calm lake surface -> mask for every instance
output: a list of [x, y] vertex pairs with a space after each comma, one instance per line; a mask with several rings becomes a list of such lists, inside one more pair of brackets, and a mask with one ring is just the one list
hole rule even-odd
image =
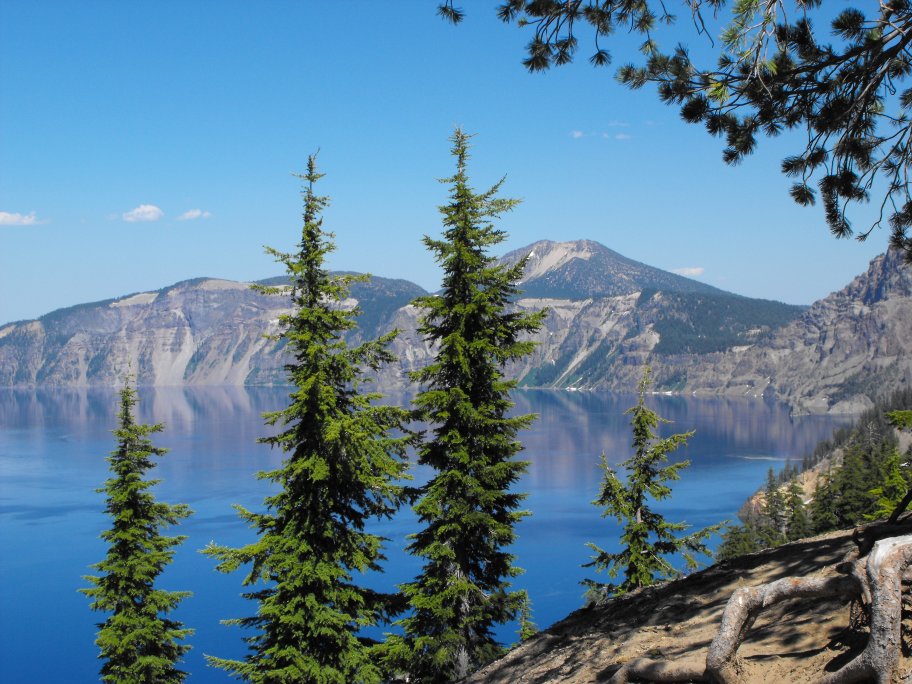
[[[107, 551], [98, 534], [108, 526], [103, 495], [95, 491], [108, 476], [105, 457], [114, 447], [115, 391], [54, 389], [37, 391], [0, 390], [0, 682], [97, 682], [99, 664], [93, 637], [102, 615], [93, 613], [77, 589], [88, 585], [82, 578]], [[270, 486], [254, 478], [255, 471], [277, 467], [281, 454], [255, 442], [273, 429], [264, 426], [259, 414], [285, 406], [287, 390], [228, 388], [141, 388], [138, 416], [142, 422], [167, 424], [154, 443], [171, 449], [152, 474], [163, 481], [155, 490], [160, 501], [189, 503], [195, 514], [172, 532], [188, 536], [160, 581], [162, 588], [193, 591], [175, 616], [196, 631], [184, 666], [194, 683], [236, 681], [204, 664], [203, 654], [243, 658], [242, 630], [218, 624], [221, 619], [250, 615], [255, 606], [239, 597], [243, 572], [225, 575], [214, 572], [212, 561], [197, 552], [210, 540], [237, 546], [254, 538], [232, 509], [234, 503], [258, 510]], [[521, 436], [531, 465], [518, 490], [528, 492], [527, 507], [533, 513], [518, 526], [517, 560], [526, 571], [515, 583], [530, 592], [536, 624], [544, 628], [582, 605], [581, 579], [599, 576], [579, 566], [589, 560], [588, 540], [615, 549], [619, 528], [591, 505], [600, 485], [599, 455], [603, 452], [616, 464], [629, 456], [630, 431], [625, 411], [636, 397], [584, 392], [521, 391], [516, 393], [517, 411], [538, 413], [540, 419]], [[694, 429], [697, 435], [675, 455], [693, 462], [674, 486], [674, 499], [659, 507], [671, 519], [700, 527], [734, 517], [743, 500], [763, 483], [767, 469], [800, 459], [847, 418], [790, 417], [785, 407], [758, 400], [653, 396], [647, 403], [673, 422], [662, 435]], [[414, 531], [414, 515], [406, 509], [395, 520], [377, 525], [376, 531], [390, 538], [386, 573], [368, 578], [374, 586], [388, 588], [413, 577], [420, 564], [403, 553], [405, 535]], [[515, 641], [515, 624], [499, 631], [504, 643]], [[416, 480], [426, 479], [428, 472], [415, 468]]]

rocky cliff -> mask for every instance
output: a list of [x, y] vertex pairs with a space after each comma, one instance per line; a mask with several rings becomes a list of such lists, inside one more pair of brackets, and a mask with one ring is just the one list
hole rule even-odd
[[[287, 297], [262, 295], [251, 289], [248, 283], [203, 278], [181, 282], [164, 289], [55, 311], [34, 321], [17, 322], [0, 327], [0, 386], [61, 385], [114, 385], [128, 372], [132, 372], [140, 385], [257, 385], [281, 383], [284, 379], [282, 344], [268, 337], [278, 332], [278, 317], [289, 310]], [[418, 286], [405, 281], [376, 278], [368, 284], [356, 284], [346, 305], [367, 307], [355, 337], [372, 336], [388, 329], [401, 308], [424, 291]], [[281, 282], [280, 277], [263, 283], [274, 284]]]
[[[671, 676], [676, 666], [681, 669], [689, 665], [701, 672], [705, 666], [708, 647], [720, 628], [723, 611], [734, 591], [788, 578], [830, 577], [836, 574], [834, 568], [855, 547], [852, 541], [853, 530], [846, 530], [799, 541], [773, 549], [719, 563], [679, 580], [650, 586], [577, 611], [511, 649], [506, 655], [466, 678], [467, 684], [596, 684], [633, 681], [709, 681]], [[832, 597], [820, 598], [809, 592], [804, 596], [770, 606], [756, 617], [738, 651], [738, 681], [747, 684], [786, 682], [793, 684], [816, 684], [857, 656], [869, 641], [869, 633], [860, 621], [850, 622], [848, 600]], [[912, 660], [909, 656], [907, 635], [904, 631], [899, 664], [901, 682], [912, 680]], [[650, 679], [628, 676], [623, 668], [644, 660], [658, 661]]]
[[899, 252], [891, 251], [874, 259], [865, 273], [858, 276], [846, 287], [813, 304], [805, 313], [756, 344], [698, 358], [668, 358], [669, 365], [687, 376], [683, 388], [697, 392], [744, 393], [768, 396], [788, 402], [799, 411], [814, 413], [826, 412], [857, 413], [873, 405], [870, 398], [912, 385], [912, 268], [904, 264]]
[[[742, 297], [626, 258], [591, 240], [560, 243], [541, 241], [503, 257], [505, 264], [527, 258], [519, 308], [550, 310], [533, 355], [509, 370], [524, 386], [630, 391], [647, 359], [653, 364], [657, 389], [664, 391], [755, 395], [785, 400], [801, 411], [857, 411], [870, 404], [870, 396], [912, 383], [912, 273], [893, 252], [880, 257], [846, 288], [807, 308]], [[277, 332], [277, 319], [287, 306], [286, 298], [256, 294], [245, 283], [198, 278], [156, 291], [60, 310], [37, 319], [0, 326], [0, 385], [106, 385], [114, 382], [131, 366], [140, 384], [272, 384], [284, 381], [281, 345], [263, 336]], [[407, 372], [428, 363], [432, 350], [416, 331], [420, 311], [408, 302], [425, 291], [408, 281], [377, 278], [354, 287], [346, 306], [360, 306], [360, 329], [353, 337], [369, 337], [397, 327], [401, 332], [392, 347], [400, 362], [380, 375], [379, 386], [390, 390], [407, 386]]]

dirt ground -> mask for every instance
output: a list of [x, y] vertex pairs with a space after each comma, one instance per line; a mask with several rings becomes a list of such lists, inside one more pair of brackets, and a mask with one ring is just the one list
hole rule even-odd
[[[707, 648], [717, 631], [726, 602], [736, 588], [769, 582], [785, 577], [830, 573], [853, 546], [850, 531], [827, 534], [718, 564], [677, 581], [649, 587], [612, 600], [601, 606], [581, 609], [509, 652], [506, 656], [475, 673], [467, 683], [540, 684], [555, 682], [593, 683], [606, 681], [626, 662], [638, 657], [678, 659], [685, 658], [705, 662]], [[865, 646], [866, 632], [849, 630], [849, 606], [843, 602], [812, 599], [788, 601], [760, 615], [739, 651], [746, 682], [799, 684], [819, 681], [824, 674], [838, 669]], [[902, 658], [903, 681], [912, 682], [912, 658]]]

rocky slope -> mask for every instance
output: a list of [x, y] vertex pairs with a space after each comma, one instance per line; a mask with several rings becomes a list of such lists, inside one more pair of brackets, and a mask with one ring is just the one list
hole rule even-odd
[[668, 292], [730, 295], [715, 287], [632, 260], [592, 240], [580, 240], [561, 243], [543, 240], [506, 254], [501, 261], [511, 265], [526, 257], [526, 263], [521, 284], [524, 296], [530, 298], [542, 298], [580, 300], [628, 295], [646, 290], [659, 290]]
[[[719, 629], [722, 612], [730, 596], [738, 587], [753, 586], [788, 577], [828, 576], [853, 546], [850, 531], [832, 533], [724, 562], [682, 579], [642, 589], [606, 602], [602, 606], [580, 609], [512, 650], [504, 657], [469, 677], [467, 682], [481, 684], [592, 684], [606, 682], [626, 663], [639, 658], [705, 663], [707, 648]], [[760, 614], [738, 652], [741, 659], [741, 680], [744, 684], [779, 682], [796, 684], [820, 682], [825, 674], [841, 667], [864, 647], [868, 637], [865, 628], [849, 628], [849, 605], [836, 600], [807, 598], [788, 601]], [[912, 675], [907, 638], [904, 634], [901, 664], [902, 682]]]
[[[161, 290], [59, 310], [35, 320], [9, 324], [0, 328], [0, 386], [69, 385], [114, 385], [129, 371], [136, 375], [139, 384], [160, 385], [253, 385], [281, 383], [284, 378], [281, 345], [266, 336], [278, 332], [278, 317], [289, 310], [287, 297], [267, 296], [253, 291], [247, 283], [205, 278], [181, 282]], [[368, 284], [355, 284], [347, 307], [360, 303], [369, 310], [361, 318], [361, 328], [355, 336], [374, 336], [391, 328], [391, 320], [406, 303], [425, 291], [408, 281], [375, 278]], [[281, 278], [263, 282], [273, 284], [282, 283]]]
[[845, 288], [817, 302], [802, 315], [761, 342], [750, 346], [736, 347], [723, 354], [712, 354], [700, 359], [668, 358], [671, 366], [686, 374], [684, 389], [700, 392], [733, 393], [739, 392], [770, 396], [787, 402], [800, 411], [815, 413], [826, 412], [857, 413], [873, 404], [869, 398], [912, 385], [912, 267], [903, 264], [899, 252], [891, 251], [874, 259], [865, 273], [858, 276]]
[[[653, 365], [657, 389], [665, 391], [761, 395], [789, 401], [797, 410], [855, 412], [869, 403], [868, 396], [912, 382], [912, 275], [894, 254], [883, 255], [850, 285], [807, 309], [739, 296], [630, 260], [595, 242], [584, 240], [562, 243], [542, 241], [504, 256], [506, 264], [528, 257], [518, 308], [550, 310], [533, 355], [509, 370], [525, 386], [630, 391], [648, 358]], [[283, 381], [281, 348], [262, 335], [276, 332], [277, 319], [287, 305], [283, 298], [258, 295], [243, 283], [199, 278], [156, 291], [57, 311], [41, 318], [0, 327], [0, 385], [108, 385], [124, 373], [129, 362], [142, 384], [270, 384]], [[355, 287], [348, 305], [362, 308], [360, 336], [372, 336], [396, 327], [401, 331], [393, 346], [400, 363], [382, 372], [378, 384], [388, 390], [407, 386], [407, 372], [428, 363], [432, 351], [416, 331], [420, 312], [408, 302], [425, 291], [408, 281], [378, 278]]]

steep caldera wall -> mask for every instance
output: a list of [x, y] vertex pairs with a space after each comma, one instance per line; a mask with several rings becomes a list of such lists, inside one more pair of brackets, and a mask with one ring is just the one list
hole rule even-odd
[[826, 412], [857, 413], [873, 405], [869, 398], [884, 395], [899, 388], [912, 386], [912, 267], [905, 265], [899, 252], [891, 251], [874, 259], [868, 270], [843, 289], [817, 302], [795, 320], [774, 332], [759, 343], [700, 358], [670, 357], [666, 363], [686, 375], [684, 389], [699, 392], [762, 394], [786, 401], [799, 411], [814, 413]]
[[[880, 256], [852, 284], [807, 308], [743, 297], [625, 258], [594, 241], [558, 242], [542, 241], [504, 256], [505, 264], [528, 257], [518, 308], [550, 310], [534, 353], [509, 371], [525, 386], [630, 391], [638, 381], [644, 361], [652, 362], [657, 389], [662, 391], [752, 395], [788, 401], [799, 412], [855, 412], [870, 404], [869, 398], [912, 382], [912, 274], [895, 253]], [[286, 297], [260, 295], [241, 282], [199, 278], [155, 291], [56, 311], [41, 318], [0, 327], [0, 386], [71, 385], [111, 385], [131, 367], [140, 384], [278, 384], [284, 380], [281, 344], [265, 336], [278, 332], [278, 318], [289, 304]], [[396, 327], [401, 331], [392, 346], [400, 361], [380, 374], [378, 386], [389, 391], [408, 386], [407, 373], [428, 363], [432, 350], [416, 331], [420, 311], [408, 302], [425, 292], [409, 281], [379, 278], [355, 286], [347, 305], [361, 308], [360, 329], [352, 338], [371, 337]]]

